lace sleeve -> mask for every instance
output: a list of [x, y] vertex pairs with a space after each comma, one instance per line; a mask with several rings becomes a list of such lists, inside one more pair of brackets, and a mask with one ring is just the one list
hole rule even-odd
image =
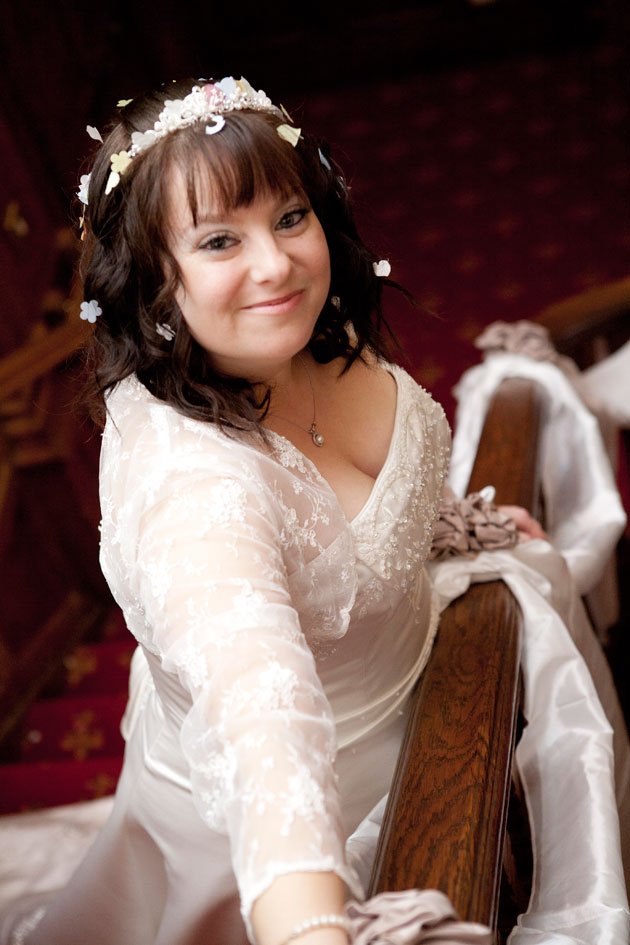
[[137, 556], [137, 593], [153, 638], [146, 643], [161, 655], [164, 672], [175, 673], [192, 703], [180, 729], [182, 748], [190, 768], [195, 803], [203, 820], [214, 829], [227, 830], [246, 923], [253, 902], [278, 875], [296, 870], [334, 870], [356, 891], [356, 878], [345, 865], [339, 801], [334, 772], [335, 740], [334, 721], [290, 597], [282, 554], [282, 521], [264, 484], [241, 477], [204, 474], [177, 475], [162, 485], [159, 495], [141, 518]]

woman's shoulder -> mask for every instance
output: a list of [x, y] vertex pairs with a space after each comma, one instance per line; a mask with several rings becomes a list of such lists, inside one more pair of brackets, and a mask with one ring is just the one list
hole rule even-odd
[[430, 422], [440, 424], [448, 430], [448, 423], [442, 406], [421, 383], [407, 370], [398, 363], [377, 357], [374, 353], [368, 352], [361, 357], [365, 368], [365, 383], [382, 382], [383, 378], [389, 375], [396, 383], [398, 404], [397, 413], [400, 418], [410, 413], [415, 413], [427, 418]]
[[136, 376], [130, 376], [121, 382], [106, 398], [107, 416], [102, 445], [102, 464], [125, 465], [141, 476], [155, 474], [157, 470], [178, 474], [212, 473], [226, 475], [233, 473], [252, 475], [261, 454], [254, 446], [255, 435], [224, 430], [216, 424], [186, 417], [170, 405], [153, 396]]
[[395, 363], [387, 363], [386, 368], [394, 377], [397, 384], [400, 398], [408, 403], [411, 407], [419, 410], [436, 421], [442, 422], [448, 426], [445, 413], [442, 406], [422, 384], [403, 367]]

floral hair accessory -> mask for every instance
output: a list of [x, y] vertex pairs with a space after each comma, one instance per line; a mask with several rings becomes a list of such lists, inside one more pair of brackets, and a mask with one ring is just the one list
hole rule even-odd
[[388, 260], [383, 259], [373, 264], [374, 273], [378, 277], [385, 278], [389, 276], [391, 272], [391, 266]]
[[77, 193], [77, 197], [84, 205], [88, 205], [88, 194], [89, 186], [91, 178], [91, 174], [83, 174], [80, 179], [80, 187]]
[[100, 315], [102, 315], [102, 309], [96, 300], [91, 300], [82, 302], [80, 308], [80, 318], [93, 324]]
[[294, 147], [297, 145], [301, 135], [301, 129], [287, 124], [283, 124], [277, 127], [277, 134], [283, 139], [287, 141]]
[[87, 125], [86, 130], [88, 134], [92, 139], [100, 141], [102, 144], [103, 139], [100, 133], [97, 128], [93, 126]]
[[163, 338], [168, 342], [172, 341], [175, 337], [176, 333], [173, 328], [166, 323], [156, 323], [156, 332]]
[[[133, 132], [130, 149], [111, 156], [112, 169], [106, 185], [106, 195], [115, 188], [135, 157], [169, 134], [202, 121], [206, 122], [205, 132], [210, 135], [220, 132], [225, 124], [224, 114], [245, 109], [270, 112], [282, 118], [283, 112], [274, 105], [262, 90], [255, 90], [244, 77], [237, 80], [230, 76], [213, 83], [195, 86], [184, 98], [164, 101], [164, 106], [152, 128], [142, 132]], [[283, 125], [291, 132], [291, 143], [297, 143], [300, 131]], [[128, 104], [130, 100], [122, 100], [119, 105]]]
[[125, 172], [132, 160], [128, 151], [122, 151], [111, 155], [111, 171], [105, 189], [105, 195], [109, 194], [113, 188], [117, 186], [120, 181], [120, 176]]
[[320, 148], [318, 148], [318, 152], [320, 163], [329, 171], [333, 171], [330, 163], [325, 156]]
[[301, 135], [301, 128], [296, 128], [293, 119], [285, 107], [281, 103], [280, 110], [282, 114], [286, 118], [288, 123], [283, 123], [277, 127], [277, 134], [284, 140], [285, 140], [294, 147], [296, 147]]

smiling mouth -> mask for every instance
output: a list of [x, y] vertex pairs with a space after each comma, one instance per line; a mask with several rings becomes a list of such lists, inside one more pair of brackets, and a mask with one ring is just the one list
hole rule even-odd
[[260, 301], [244, 307], [247, 309], [270, 308], [278, 308], [298, 301], [304, 290], [297, 290], [284, 296], [273, 299]]

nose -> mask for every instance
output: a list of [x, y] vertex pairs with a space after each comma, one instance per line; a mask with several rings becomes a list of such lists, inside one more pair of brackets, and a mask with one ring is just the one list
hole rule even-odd
[[287, 280], [292, 267], [292, 261], [285, 248], [277, 237], [273, 234], [266, 234], [255, 241], [251, 248], [250, 276], [254, 282], [261, 284], [269, 282], [279, 284]]

